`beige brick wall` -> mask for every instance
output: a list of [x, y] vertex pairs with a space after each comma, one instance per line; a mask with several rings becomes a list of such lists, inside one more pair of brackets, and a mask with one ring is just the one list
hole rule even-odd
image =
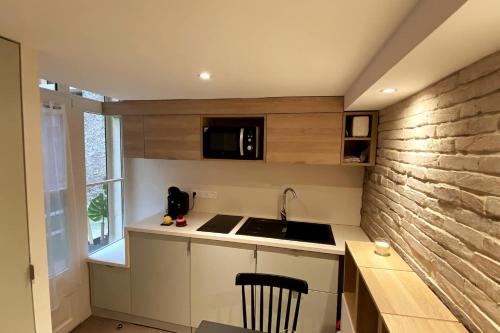
[[372, 238], [382, 235], [390, 238], [396, 249], [470, 330], [474, 332], [500, 332], [500, 114], [500, 52], [497, 52], [427, 88], [413, 96], [380, 112], [379, 136], [376, 165], [367, 169], [365, 177], [361, 226]]

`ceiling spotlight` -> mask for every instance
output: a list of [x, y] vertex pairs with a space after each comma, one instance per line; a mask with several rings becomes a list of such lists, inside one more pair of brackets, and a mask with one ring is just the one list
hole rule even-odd
[[394, 93], [398, 90], [394, 88], [385, 88], [380, 91], [380, 92], [385, 94], [389, 94]]
[[201, 72], [199, 75], [200, 79], [205, 80], [210, 80], [211, 76], [212, 75], [208, 72]]

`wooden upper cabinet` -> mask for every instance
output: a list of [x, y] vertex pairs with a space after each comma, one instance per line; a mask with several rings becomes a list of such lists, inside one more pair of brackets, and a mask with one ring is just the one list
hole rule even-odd
[[144, 135], [143, 120], [143, 116], [123, 116], [122, 119], [123, 145], [123, 151], [124, 157], [131, 158], [144, 158]]
[[267, 149], [267, 162], [298, 163], [313, 164], [336, 165], [340, 164], [340, 159], [342, 132], [343, 113], [319, 113], [315, 114], [271, 114], [267, 116], [267, 131], [266, 135]]
[[201, 119], [199, 115], [168, 115], [166, 116], [144, 116], [145, 158], [189, 160], [201, 160]]

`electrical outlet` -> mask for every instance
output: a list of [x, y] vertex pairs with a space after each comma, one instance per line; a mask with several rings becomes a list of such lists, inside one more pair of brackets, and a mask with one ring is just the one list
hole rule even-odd
[[217, 199], [217, 193], [216, 191], [212, 191], [194, 190], [196, 191], [193, 191], [197, 193], [196, 197], [198, 198], [209, 199]]

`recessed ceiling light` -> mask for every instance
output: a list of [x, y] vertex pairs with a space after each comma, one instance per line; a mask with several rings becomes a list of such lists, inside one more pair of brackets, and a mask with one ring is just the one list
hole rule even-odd
[[389, 88], [385, 88], [380, 91], [381, 93], [388, 94], [394, 93], [398, 90], [397, 89], [388, 87]]
[[200, 79], [205, 80], [210, 80], [211, 76], [211, 74], [210, 73], [205, 71], [206, 72], [201, 72], [199, 75]]

